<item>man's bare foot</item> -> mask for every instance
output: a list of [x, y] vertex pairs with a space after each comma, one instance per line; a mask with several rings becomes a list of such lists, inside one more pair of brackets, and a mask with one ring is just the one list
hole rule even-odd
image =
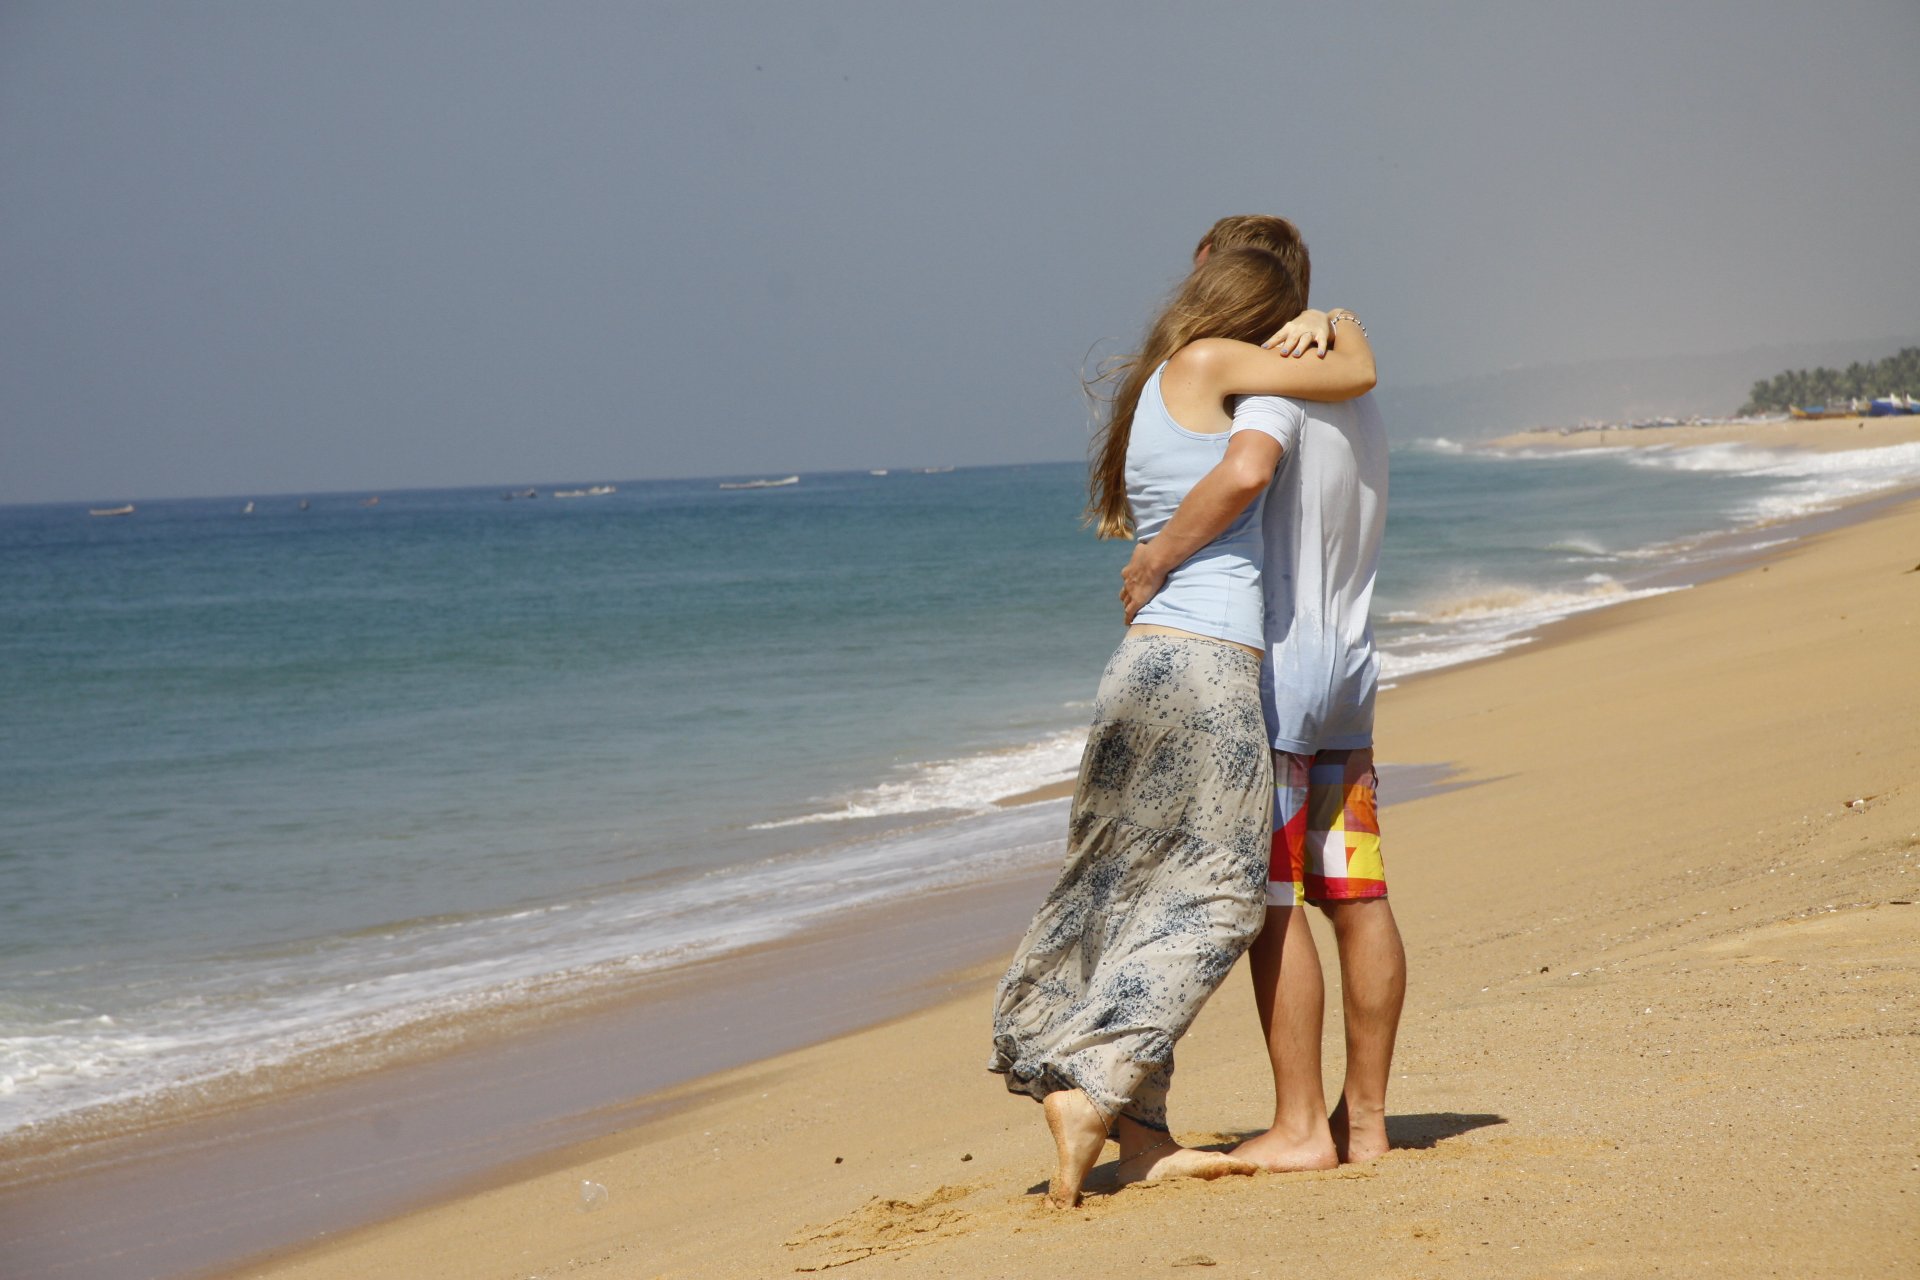
[[1277, 1129], [1271, 1129], [1234, 1147], [1232, 1154], [1268, 1172], [1290, 1172], [1329, 1169], [1337, 1166], [1341, 1161], [1330, 1135], [1324, 1131], [1303, 1136], [1287, 1134]]
[[1108, 1127], [1101, 1114], [1084, 1091], [1076, 1089], [1049, 1093], [1043, 1103], [1047, 1123], [1056, 1145], [1058, 1166], [1046, 1197], [1053, 1208], [1066, 1209], [1078, 1206], [1083, 1181], [1100, 1156], [1108, 1137]]
[[1347, 1101], [1344, 1097], [1329, 1118], [1329, 1128], [1340, 1163], [1364, 1163], [1384, 1154], [1391, 1149], [1386, 1130], [1384, 1108], [1357, 1119], [1351, 1115]]
[[1144, 1151], [1133, 1157], [1123, 1157], [1118, 1165], [1116, 1180], [1120, 1185], [1183, 1178], [1210, 1180], [1231, 1175], [1250, 1175], [1260, 1171], [1253, 1163], [1228, 1153], [1186, 1148], [1173, 1143], [1159, 1149]]

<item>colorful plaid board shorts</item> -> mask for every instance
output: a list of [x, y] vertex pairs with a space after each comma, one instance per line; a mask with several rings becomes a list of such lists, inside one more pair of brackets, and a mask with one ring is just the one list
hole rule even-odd
[[1323, 751], [1310, 756], [1275, 750], [1272, 756], [1276, 794], [1267, 902], [1271, 908], [1386, 897], [1387, 892], [1377, 816], [1377, 777], [1371, 748]]

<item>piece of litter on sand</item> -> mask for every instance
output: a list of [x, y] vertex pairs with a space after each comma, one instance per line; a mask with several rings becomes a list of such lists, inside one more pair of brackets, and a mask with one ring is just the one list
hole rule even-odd
[[1204, 1266], [1209, 1267], [1217, 1265], [1215, 1260], [1205, 1254], [1194, 1254], [1178, 1259], [1170, 1264], [1175, 1267], [1194, 1266]]
[[583, 1180], [580, 1186], [580, 1204], [583, 1212], [591, 1212], [602, 1207], [607, 1203], [609, 1195], [607, 1188], [603, 1185], [589, 1180]]
[[970, 1162], [973, 1158], [969, 1152], [960, 1157], [961, 1162]]

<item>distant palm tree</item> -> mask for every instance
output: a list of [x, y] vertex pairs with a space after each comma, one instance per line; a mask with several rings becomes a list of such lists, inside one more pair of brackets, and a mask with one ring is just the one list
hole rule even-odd
[[1785, 371], [1773, 378], [1755, 381], [1740, 413], [1747, 414], [1893, 394], [1920, 395], [1920, 347], [1909, 347], [1871, 365], [1855, 361], [1843, 371], [1826, 368]]

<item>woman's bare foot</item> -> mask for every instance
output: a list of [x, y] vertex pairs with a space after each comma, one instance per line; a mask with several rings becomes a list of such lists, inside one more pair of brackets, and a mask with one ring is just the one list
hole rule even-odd
[[1106, 1122], [1085, 1091], [1074, 1089], [1049, 1093], [1043, 1103], [1047, 1124], [1056, 1144], [1058, 1168], [1048, 1190], [1047, 1201], [1053, 1208], [1066, 1209], [1079, 1205], [1082, 1183], [1097, 1161], [1109, 1136]]
[[1386, 1153], [1391, 1148], [1386, 1129], [1384, 1108], [1374, 1109], [1372, 1114], [1355, 1117], [1351, 1114], [1347, 1100], [1343, 1098], [1329, 1118], [1329, 1127], [1340, 1163], [1364, 1163]]
[[1181, 1178], [1209, 1180], [1232, 1175], [1250, 1175], [1259, 1171], [1255, 1164], [1227, 1153], [1172, 1145], [1157, 1152], [1143, 1153], [1143, 1158], [1120, 1161], [1116, 1181], [1121, 1185]]
[[1179, 1178], [1213, 1179], [1225, 1176], [1254, 1174], [1258, 1170], [1254, 1164], [1237, 1156], [1214, 1151], [1192, 1149], [1181, 1146], [1167, 1133], [1149, 1128], [1122, 1115], [1118, 1121], [1116, 1137], [1121, 1149], [1115, 1180], [1121, 1185]]

